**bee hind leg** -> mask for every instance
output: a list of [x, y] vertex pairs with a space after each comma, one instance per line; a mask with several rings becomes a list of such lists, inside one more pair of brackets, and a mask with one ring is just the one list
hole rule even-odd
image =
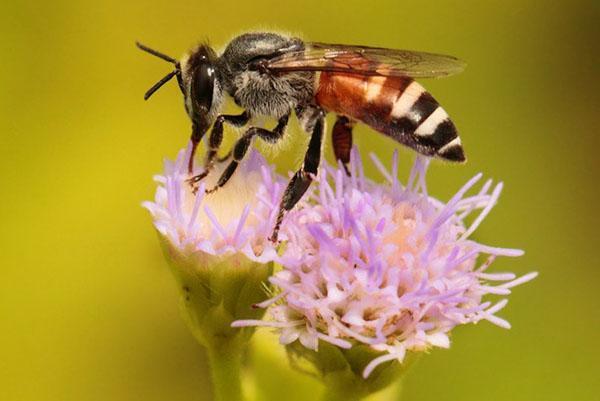
[[337, 161], [341, 162], [347, 175], [350, 176], [350, 172], [348, 168], [350, 161], [352, 145], [352, 131], [354, 122], [344, 116], [338, 116], [332, 130], [332, 141], [334, 153]]
[[[209, 148], [204, 165], [204, 172], [194, 176], [187, 180], [187, 181], [192, 187], [207, 176], [214, 165], [214, 161], [223, 139], [223, 126], [225, 122], [237, 127], [240, 127], [244, 125], [249, 121], [250, 117], [249, 113], [245, 112], [239, 115], [220, 115], [217, 117], [210, 134], [209, 139]], [[190, 157], [190, 174], [192, 173], [193, 159], [197, 142], [192, 141], [193, 144], [192, 153]]]
[[280, 118], [277, 125], [272, 131], [258, 127], [251, 127], [246, 132], [235, 144], [232, 151], [233, 159], [229, 164], [221, 175], [216, 185], [211, 189], [206, 191], [206, 193], [210, 193], [214, 192], [225, 185], [233, 175], [237, 168], [247, 152], [254, 136], [258, 136], [262, 139], [270, 143], [275, 143], [284, 135], [289, 119], [290, 113], [288, 113]]
[[277, 242], [279, 231], [286, 213], [292, 210], [308, 189], [314, 178], [317, 175], [320, 162], [325, 121], [323, 112], [320, 112], [316, 119], [307, 151], [304, 160], [303, 165], [294, 175], [290, 181], [282, 197], [276, 222], [273, 232], [270, 238], [271, 242]]

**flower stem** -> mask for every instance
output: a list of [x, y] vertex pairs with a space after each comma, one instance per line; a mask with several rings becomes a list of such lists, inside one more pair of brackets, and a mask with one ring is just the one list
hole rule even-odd
[[362, 399], [365, 395], [360, 391], [352, 391], [356, 390], [353, 385], [348, 388], [344, 388], [331, 386], [327, 386], [323, 395], [322, 401], [358, 401]]
[[210, 366], [214, 397], [214, 401], [242, 401], [243, 399], [241, 384], [242, 350], [240, 347], [235, 345], [236, 341], [223, 341], [225, 342], [214, 343], [207, 347], [208, 358]]

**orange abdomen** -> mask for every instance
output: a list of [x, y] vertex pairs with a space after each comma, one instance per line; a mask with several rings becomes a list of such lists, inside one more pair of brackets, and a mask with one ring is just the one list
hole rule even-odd
[[365, 76], [354, 74], [331, 72], [321, 72], [315, 97], [318, 104], [326, 110], [365, 123], [374, 129], [415, 150], [420, 153], [430, 156], [437, 156], [454, 161], [464, 161], [464, 155], [455, 127], [439, 104], [424, 88], [410, 77], [398, 76], [389, 77], [377, 76]]
[[370, 125], [369, 120], [380, 125], [389, 119], [394, 101], [406, 88], [413, 80], [407, 77], [390, 77], [366, 76], [338, 73], [321, 72], [316, 98], [318, 103], [326, 110], [358, 120]]

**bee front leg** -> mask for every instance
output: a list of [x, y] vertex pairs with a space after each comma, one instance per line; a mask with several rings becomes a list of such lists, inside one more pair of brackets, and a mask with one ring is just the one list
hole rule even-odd
[[354, 122], [344, 116], [338, 116], [336, 121], [332, 130], [332, 140], [333, 148], [336, 160], [341, 161], [347, 175], [350, 176], [350, 172], [348, 166], [350, 160], [352, 145], [352, 131]]
[[232, 151], [233, 159], [224, 171], [218, 181], [215, 187], [205, 192], [209, 193], [214, 192], [225, 185], [232, 176], [247, 152], [254, 136], [258, 136], [262, 139], [270, 143], [275, 143], [284, 135], [289, 119], [291, 113], [288, 113], [280, 118], [276, 127], [272, 131], [257, 127], [251, 127], [246, 132], [236, 143]]
[[270, 239], [273, 243], [277, 241], [280, 228], [286, 213], [292, 210], [308, 189], [314, 177], [317, 175], [320, 162], [325, 121], [324, 113], [320, 112], [316, 118], [316, 122], [314, 126], [308, 148], [301, 169], [296, 172], [290, 181], [283, 195], [274, 229]]
[[[193, 186], [207, 176], [214, 165], [214, 161], [223, 139], [223, 126], [225, 122], [237, 127], [240, 127], [248, 123], [250, 116], [248, 112], [244, 111], [241, 115], [219, 115], [214, 124], [209, 139], [209, 148], [204, 165], [204, 171], [201, 173], [188, 179], [188, 183]], [[190, 161], [192, 163], [193, 156], [195, 149], [194, 142], [192, 141], [193, 146]]]

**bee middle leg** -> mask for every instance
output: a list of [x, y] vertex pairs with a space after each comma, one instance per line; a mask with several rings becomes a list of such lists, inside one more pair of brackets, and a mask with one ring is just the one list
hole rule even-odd
[[280, 228], [286, 213], [290, 211], [298, 203], [310, 186], [314, 177], [317, 175], [321, 157], [323, 136], [325, 121], [325, 114], [321, 111], [317, 116], [302, 167], [296, 172], [290, 181], [282, 197], [276, 222], [273, 232], [270, 239], [273, 243], [277, 241]]
[[345, 116], [338, 116], [332, 130], [332, 140], [333, 148], [336, 160], [341, 161], [347, 175], [350, 176], [350, 172], [348, 166], [350, 160], [352, 145], [352, 131], [354, 122]]
[[[214, 160], [221, 145], [223, 138], [223, 124], [226, 122], [233, 126], [240, 127], [248, 123], [250, 116], [248, 112], [244, 111], [241, 115], [220, 115], [217, 117], [210, 134], [209, 141], [209, 148], [204, 165], [204, 171], [196, 176], [191, 177], [188, 181], [192, 186], [206, 177], [214, 165]], [[225, 159], [229, 157], [228, 154]]]
[[212, 189], [206, 191], [206, 193], [210, 193], [214, 192], [225, 185], [232, 176], [247, 152], [254, 136], [258, 136], [262, 139], [270, 143], [275, 143], [284, 135], [289, 119], [291, 113], [288, 113], [280, 118], [277, 125], [272, 131], [258, 127], [251, 127], [246, 132], [235, 144], [232, 152], [233, 158], [222, 174], [217, 183]]

